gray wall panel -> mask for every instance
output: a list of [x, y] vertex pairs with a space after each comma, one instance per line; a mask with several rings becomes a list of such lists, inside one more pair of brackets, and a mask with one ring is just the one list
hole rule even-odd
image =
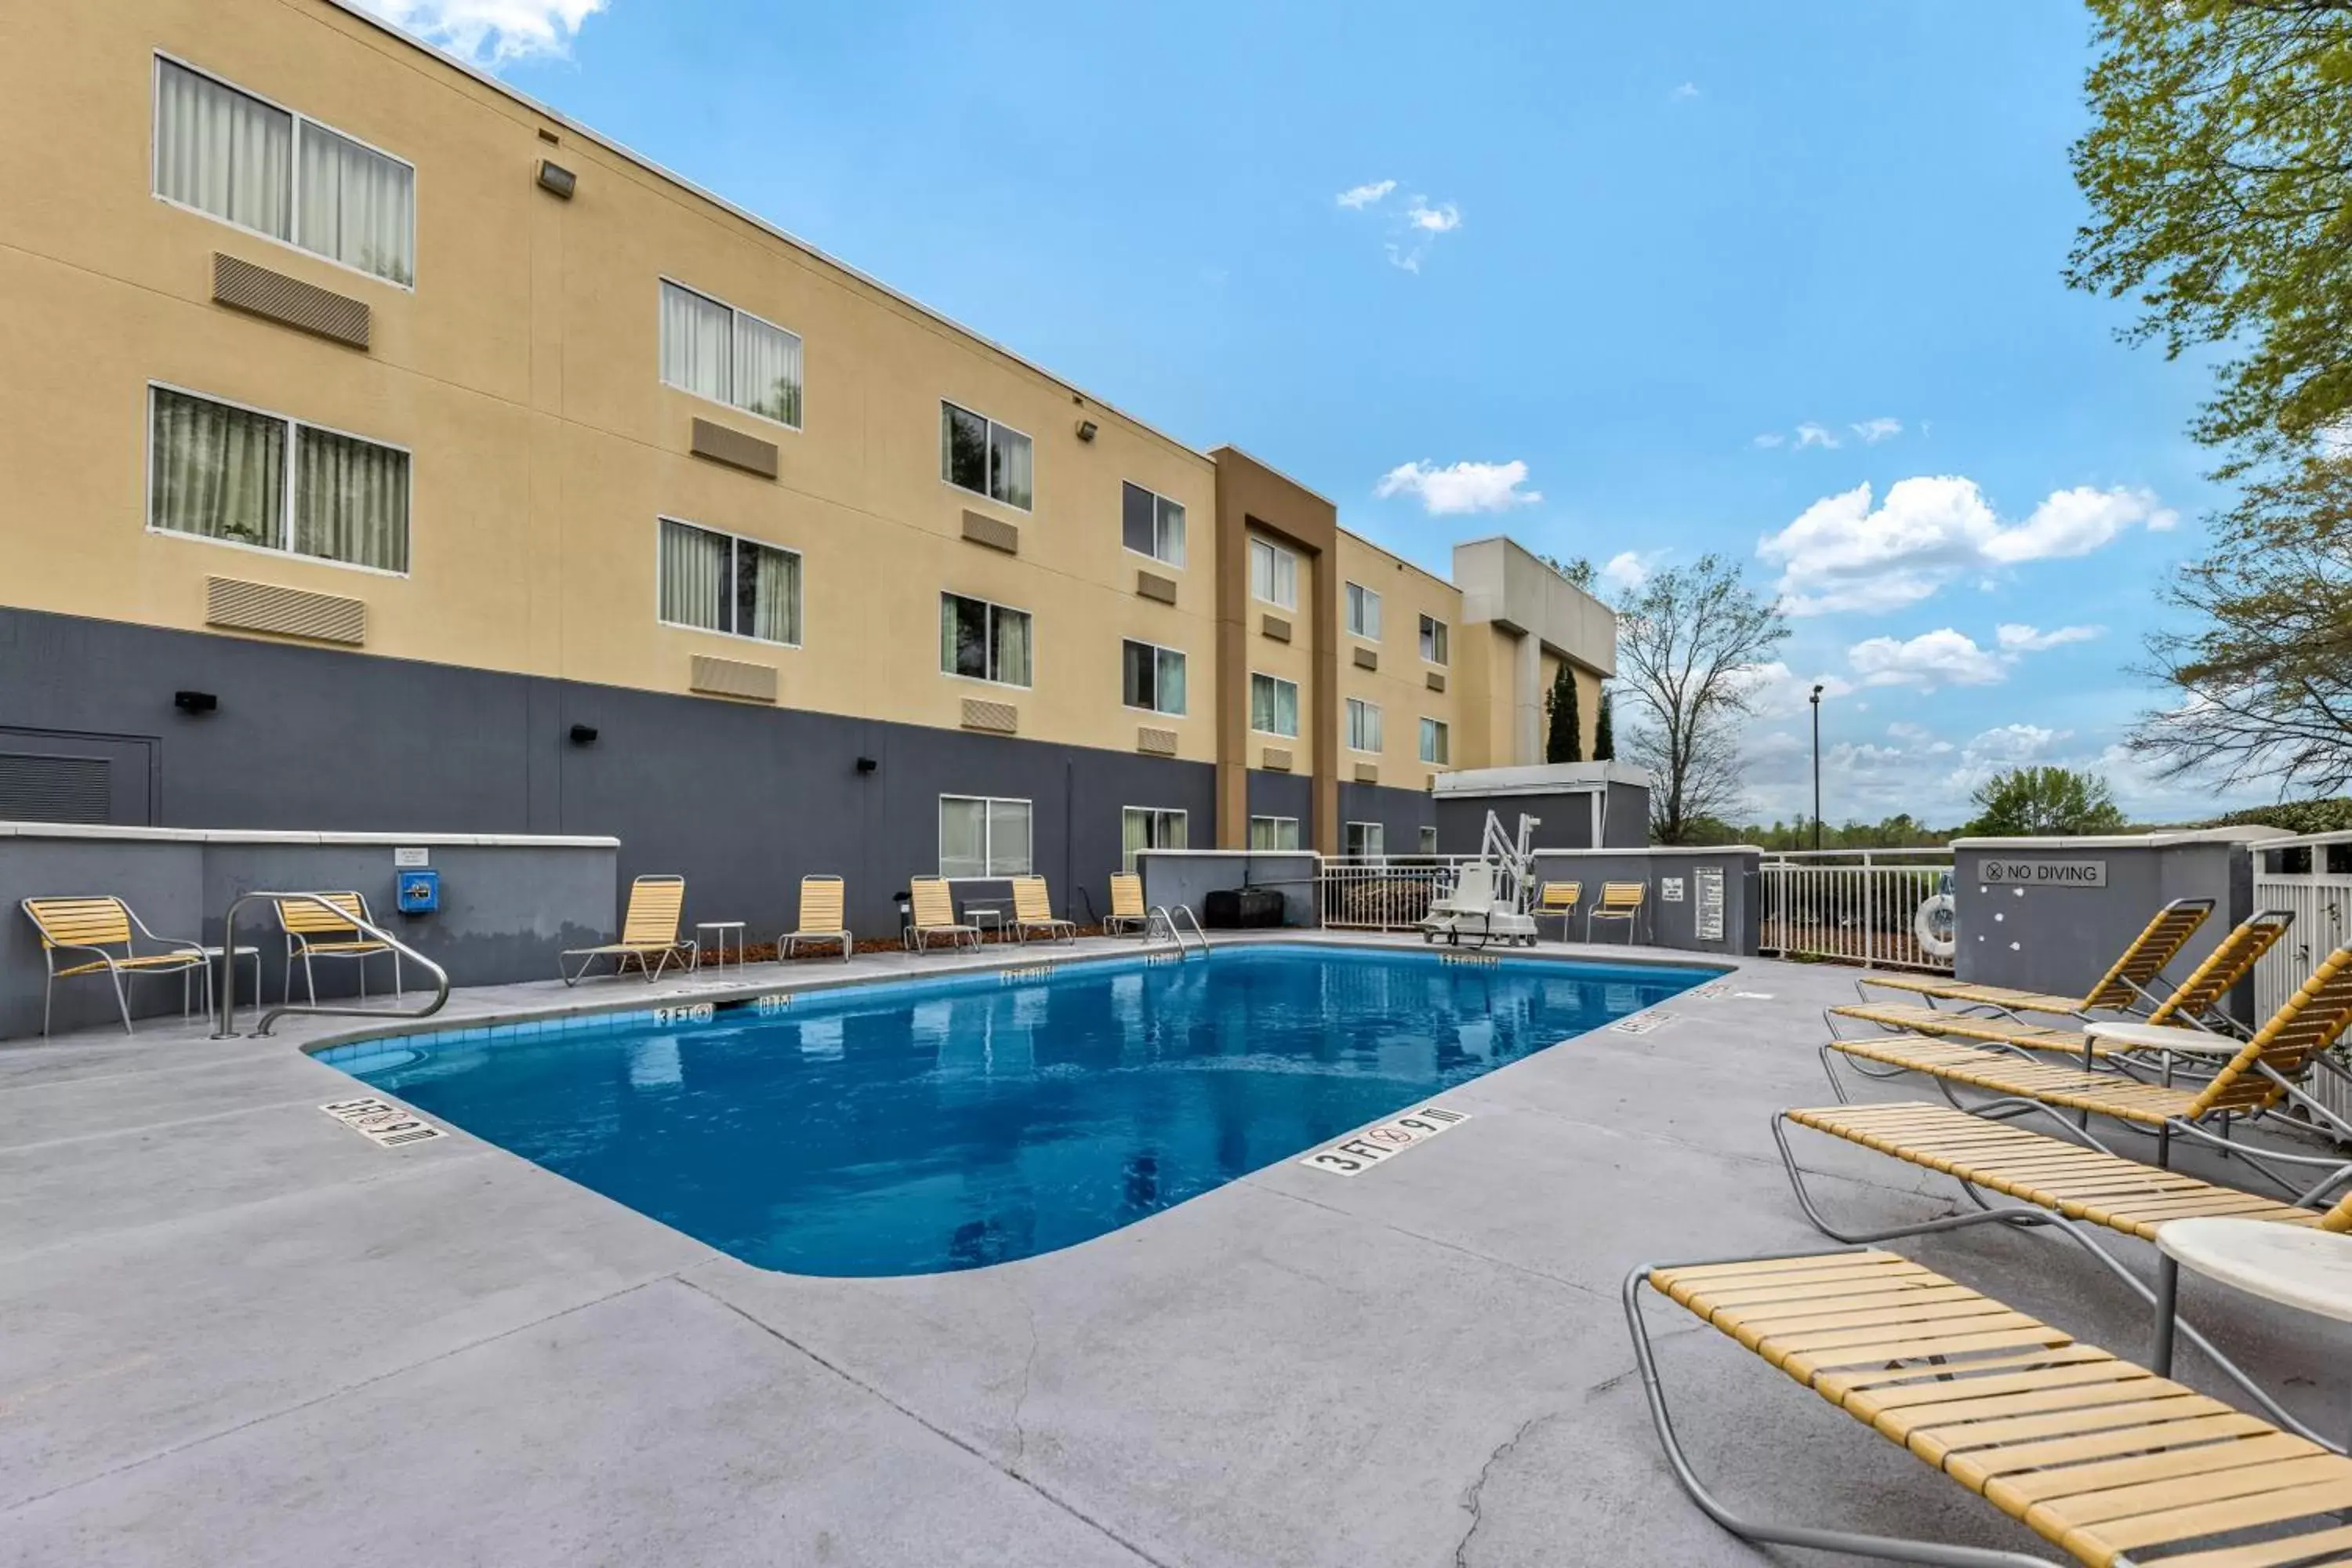
[[1344, 853], [1344, 824], [1350, 822], [1378, 822], [1384, 826], [1386, 853], [1391, 856], [1414, 854], [1420, 851], [1420, 828], [1436, 824], [1434, 799], [1428, 792], [1384, 785], [1366, 784], [1343, 780], [1338, 785], [1339, 811], [1343, 829], [1340, 844]]

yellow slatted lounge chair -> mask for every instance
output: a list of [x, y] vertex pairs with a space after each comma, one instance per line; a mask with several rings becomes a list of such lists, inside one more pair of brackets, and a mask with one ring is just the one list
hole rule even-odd
[[1031, 876], [1011, 879], [1014, 907], [1013, 925], [1017, 938], [1025, 942], [1032, 931], [1040, 931], [1049, 940], [1076, 941], [1078, 929], [1074, 921], [1057, 918], [1052, 914], [1048, 884], [1043, 877]]
[[940, 877], [918, 877], [909, 881], [912, 921], [904, 935], [906, 943], [912, 951], [922, 951], [935, 940], [945, 939], [951, 946], [969, 945], [977, 948], [982, 941], [978, 927], [957, 921], [948, 881]]
[[1581, 881], [1546, 881], [1540, 887], [1537, 902], [1532, 913], [1538, 922], [1545, 918], [1558, 918], [1560, 922], [1560, 941], [1568, 941], [1569, 923], [1575, 916], [1581, 899]]
[[845, 922], [845, 884], [839, 875], [814, 874], [803, 877], [800, 887], [799, 923], [795, 931], [779, 937], [779, 957], [790, 957], [803, 942], [819, 947], [838, 942], [844, 962], [851, 958], [855, 941]]
[[2047, 1558], [1742, 1520], [1706, 1489], [1675, 1436], [1643, 1315], [1643, 1301], [1662, 1295], [1838, 1408], [2030, 1528], [2074, 1561], [2099, 1568], [2268, 1568], [2343, 1563], [2352, 1534], [2336, 1511], [2352, 1507], [2352, 1460], [2093, 1345], [1888, 1251], [1860, 1248], [1817, 1255], [1639, 1268], [1626, 1279], [1622, 1297], [1654, 1426], [1681, 1485], [1717, 1524], [1743, 1539], [1904, 1562], [2027, 1565]]
[[361, 997], [366, 997], [366, 959], [380, 954], [389, 954], [393, 963], [395, 1000], [404, 994], [398, 952], [388, 943], [366, 934], [354, 921], [374, 923], [365, 898], [355, 890], [320, 892], [312, 899], [282, 899], [274, 905], [286, 944], [286, 967], [283, 1000], [290, 1004], [291, 982], [298, 962], [304, 974], [310, 1003], [317, 1005], [314, 963], [318, 959], [352, 961], [358, 966]]
[[675, 960], [683, 970], [695, 952], [697, 943], [678, 937], [685, 893], [685, 879], [676, 874], [646, 874], [634, 879], [618, 942], [562, 952], [558, 963], [576, 957], [583, 961], [576, 970], [562, 974], [567, 984], [576, 984], [600, 957], [613, 958], [615, 977], [634, 961], [649, 984]]
[[[52, 989], [57, 979], [104, 973], [112, 983], [125, 1034], [134, 1034], [123, 981], [129, 976], [175, 974], [182, 976], [184, 1006], [188, 976], [202, 972], [207, 1008], [210, 1005], [210, 961], [200, 944], [157, 937], [122, 900], [108, 896], [27, 898], [19, 905], [36, 928], [46, 967], [42, 1036], [49, 1035]], [[59, 967], [59, 954], [86, 954]], [[139, 942], [153, 944], [150, 951], [140, 952]]]
[[1631, 945], [1636, 939], [1638, 927], [1646, 911], [1646, 884], [1639, 881], [1603, 881], [1599, 900], [1587, 916], [1586, 938], [1590, 942], [1591, 923], [1605, 920], [1622, 920], [1625, 922], [1627, 945]]
[[2208, 898], [2177, 900], [2162, 907], [2104, 975], [2080, 998], [1956, 981], [1947, 976], [1874, 974], [1856, 983], [1867, 1000], [1869, 986], [1895, 989], [1973, 1007], [1988, 1008], [2011, 1014], [2032, 1013], [2085, 1016], [2101, 1011], [2146, 1012], [2158, 1004], [2148, 989], [2213, 911], [2214, 900]]
[[1139, 935], [1147, 931], [1150, 923], [1139, 875], [1122, 873], [1110, 877], [1110, 911], [1104, 922], [1106, 934], [1116, 935], [1131, 932]]

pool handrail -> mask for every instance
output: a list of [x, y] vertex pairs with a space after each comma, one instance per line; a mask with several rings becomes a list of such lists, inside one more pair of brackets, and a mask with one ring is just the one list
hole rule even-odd
[[219, 1012], [212, 1039], [238, 1037], [233, 1026], [236, 1000], [236, 931], [237, 918], [247, 904], [268, 900], [301, 900], [315, 904], [419, 965], [432, 976], [435, 994], [425, 1005], [411, 1011], [316, 1004], [281, 1005], [264, 1011], [254, 1032], [257, 1037], [268, 1037], [277, 1019], [289, 1013], [397, 1019], [418, 1019], [437, 1013], [448, 999], [451, 984], [446, 970], [379, 926], [314, 892], [255, 890], [239, 895], [229, 906], [224, 919], [222, 949], [231, 956], [219, 994]]
[[[1152, 905], [1147, 915], [1146, 938], [1157, 928], [1164, 926], [1170, 939], [1175, 942], [1181, 958], [1187, 951], [1183, 933], [1168, 905]], [[1210, 945], [1197, 917], [1189, 904], [1180, 903], [1174, 907], [1190, 922], [1202, 955], [1206, 956]]]

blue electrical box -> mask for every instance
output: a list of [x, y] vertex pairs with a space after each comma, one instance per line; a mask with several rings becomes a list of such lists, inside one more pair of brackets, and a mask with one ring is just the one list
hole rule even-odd
[[402, 914], [416, 914], [437, 911], [440, 906], [440, 882], [438, 869], [402, 869], [396, 873], [396, 903]]

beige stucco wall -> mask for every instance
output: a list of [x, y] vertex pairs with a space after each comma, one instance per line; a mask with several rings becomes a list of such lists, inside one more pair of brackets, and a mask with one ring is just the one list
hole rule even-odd
[[[1318, 711], [1314, 674], [1316, 650], [1314, 606], [1318, 594], [1328, 591], [1328, 580], [1318, 556], [1292, 548], [1297, 559], [1296, 606], [1287, 608], [1252, 597], [1248, 601], [1244, 643], [1249, 671], [1294, 681], [1298, 687], [1299, 736], [1295, 740], [1272, 737], [1252, 730], [1248, 736], [1248, 761], [1251, 767], [1263, 767], [1268, 749], [1290, 752], [1290, 772], [1303, 776], [1314, 774], [1314, 739], [1318, 722], [1334, 721]], [[1289, 638], [1286, 642], [1266, 635], [1263, 626], [1269, 615], [1289, 626]], [[1279, 547], [1293, 548], [1278, 538], [1274, 541]]]
[[[1461, 627], [1460, 596], [1452, 584], [1343, 530], [1339, 535], [1337, 552], [1342, 595], [1339, 680], [1341, 696], [1376, 703], [1382, 710], [1383, 750], [1377, 758], [1345, 750], [1345, 713], [1339, 714], [1344, 777], [1353, 778], [1355, 763], [1374, 763], [1380, 784], [1422, 790], [1438, 770], [1419, 761], [1419, 721], [1427, 716], [1447, 723], [1456, 767], [1465, 739], [1457, 720], [1458, 684], [1451, 665], [1433, 665], [1421, 658], [1418, 620], [1424, 613], [1448, 625], [1450, 643]], [[1345, 633], [1344, 584], [1352, 581], [1381, 595], [1381, 635], [1375, 642]], [[1379, 661], [1376, 670], [1364, 670], [1354, 662], [1355, 648], [1370, 647]], [[1426, 678], [1433, 671], [1445, 679], [1446, 691], [1430, 690]]]

